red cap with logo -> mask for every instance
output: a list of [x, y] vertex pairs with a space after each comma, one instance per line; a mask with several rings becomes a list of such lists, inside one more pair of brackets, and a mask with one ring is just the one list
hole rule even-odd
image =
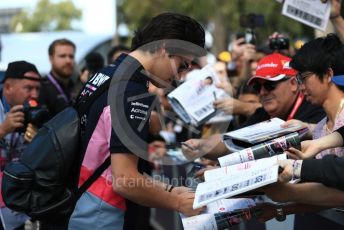
[[248, 84], [250, 84], [256, 79], [262, 79], [272, 81], [277, 81], [282, 79], [285, 77], [295, 77], [297, 73], [297, 71], [293, 69], [289, 66], [289, 62], [291, 61], [291, 58], [280, 54], [278, 53], [274, 53], [270, 55], [268, 55], [263, 58], [258, 62], [255, 75], [251, 77], [249, 81], [248, 80]]

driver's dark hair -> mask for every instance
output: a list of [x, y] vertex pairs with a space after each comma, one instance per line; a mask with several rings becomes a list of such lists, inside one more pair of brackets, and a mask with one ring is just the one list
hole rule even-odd
[[195, 20], [187, 16], [181, 14], [175, 13], [162, 13], [153, 18], [145, 27], [136, 31], [133, 40], [132, 38], [131, 51], [138, 49], [146, 51], [155, 52], [154, 47], [149, 46], [145, 46], [146, 44], [157, 41], [161, 41], [169, 39], [180, 40], [186, 41], [194, 44], [204, 49], [205, 43], [205, 33], [203, 27]]

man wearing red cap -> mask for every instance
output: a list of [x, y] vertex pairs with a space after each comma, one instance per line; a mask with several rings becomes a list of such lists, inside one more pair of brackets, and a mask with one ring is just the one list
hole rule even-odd
[[[304, 99], [304, 97], [300, 90], [295, 77], [297, 72], [289, 66], [290, 58], [277, 53], [274, 53], [261, 59], [257, 65], [256, 74], [249, 80], [248, 84], [252, 84], [258, 93], [263, 107], [257, 109], [254, 114], [249, 117], [247, 121], [242, 127], [250, 125], [276, 117], [280, 118], [284, 120], [297, 119], [309, 123], [316, 123], [322, 119], [325, 115], [325, 114], [321, 107], [312, 105]], [[207, 139], [190, 139], [186, 143], [198, 150], [197, 153], [193, 152], [190, 152], [190, 149], [183, 146], [183, 152], [196, 158], [205, 155], [210, 158], [217, 158], [225, 154], [229, 151], [221, 140], [222, 134], [216, 134]]]
[[274, 117], [278, 117], [284, 120], [297, 119], [302, 120], [308, 123], [317, 123], [324, 115], [323, 110], [319, 107], [315, 107], [306, 101], [298, 86], [295, 76], [296, 76], [297, 72], [289, 66], [290, 58], [282, 55], [278, 53], [274, 53], [263, 58], [258, 64], [256, 71], [256, 75], [249, 80], [248, 84], [252, 84], [259, 94], [263, 108], [257, 110], [255, 114], [252, 115], [246, 125], [254, 124], [254, 123]]

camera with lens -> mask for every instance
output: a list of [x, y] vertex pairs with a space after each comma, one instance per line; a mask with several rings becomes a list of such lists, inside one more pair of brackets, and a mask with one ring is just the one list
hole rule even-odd
[[277, 37], [269, 39], [269, 48], [272, 50], [278, 50], [276, 51], [283, 50], [288, 50], [289, 48], [289, 39], [285, 37]]
[[256, 39], [255, 28], [264, 26], [264, 16], [262, 15], [251, 13], [247, 14], [240, 15], [240, 26], [244, 28], [246, 28], [244, 37], [246, 43], [255, 44], [256, 44]]
[[15, 130], [18, 132], [25, 132], [26, 129], [28, 124], [30, 123], [39, 128], [46, 122], [49, 120], [49, 113], [48, 109], [44, 106], [39, 105], [37, 101], [33, 99], [31, 99], [23, 103], [23, 108], [22, 112], [24, 113], [24, 126], [17, 129]]

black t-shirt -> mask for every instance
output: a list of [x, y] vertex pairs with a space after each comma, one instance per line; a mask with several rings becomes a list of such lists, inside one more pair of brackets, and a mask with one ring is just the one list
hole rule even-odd
[[321, 183], [327, 186], [336, 188], [344, 190], [344, 157], [338, 157], [332, 154], [324, 156], [322, 159], [308, 159], [304, 160], [302, 165], [301, 172], [301, 180], [304, 182], [316, 182]]
[[112, 125], [109, 149], [110, 153], [134, 153], [145, 159], [147, 152], [147, 142], [149, 127], [150, 110], [154, 97], [148, 93], [148, 77], [144, 74], [144, 70], [142, 66], [137, 60], [130, 56], [126, 55], [121, 55], [114, 64], [109, 65], [98, 72], [87, 82], [82, 92], [80, 97], [86, 97], [93, 93], [99, 86], [109, 79], [111, 80], [110, 88], [99, 96], [93, 103], [87, 116], [87, 122], [85, 130], [84, 145], [88, 145], [88, 142], [92, 135], [106, 107], [110, 106], [111, 114], [111, 123], [105, 125], [108, 127]]

